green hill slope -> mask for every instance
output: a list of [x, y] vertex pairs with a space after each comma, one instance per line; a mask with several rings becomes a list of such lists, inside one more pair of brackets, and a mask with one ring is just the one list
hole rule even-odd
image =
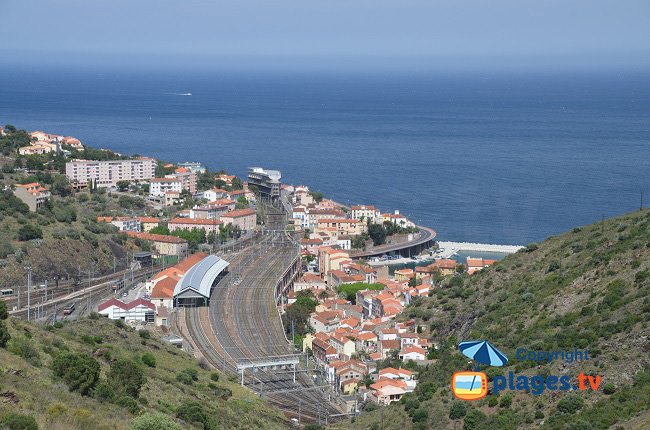
[[[66, 323], [57, 327], [46, 327], [12, 319], [5, 321], [12, 338], [5, 348], [0, 348], [0, 428], [12, 428], [10, 420], [25, 419], [11, 415], [16, 414], [34, 417], [40, 429], [174, 429], [178, 428], [223, 429], [274, 429], [285, 428], [285, 418], [259, 399], [251, 392], [230, 381], [223, 375], [202, 369], [194, 358], [148, 334], [99, 318]], [[98, 363], [99, 379], [85, 394], [80, 394], [94, 381], [91, 357]], [[145, 382], [136, 395], [132, 389], [142, 381], [134, 368], [141, 369]], [[70, 391], [71, 381], [82, 381], [77, 391]], [[80, 354], [85, 359], [70, 359], [70, 353]], [[158, 427], [144, 426], [152, 421], [163, 424]], [[55, 360], [59, 360], [58, 372], [65, 373], [62, 377], [57, 376], [57, 365]], [[66, 355], [66, 359], [54, 359]]]
[[[440, 346], [434, 364], [416, 369], [421, 373], [418, 389], [401, 402], [381, 411], [372, 412], [345, 425], [352, 428], [429, 428], [504, 429], [545, 427], [555, 429], [626, 428], [650, 428], [650, 328], [650, 212], [643, 211], [580, 228], [537, 244], [531, 244], [524, 250], [471, 277], [447, 278], [431, 297], [418, 300], [405, 311], [404, 318], [415, 318]], [[489, 377], [506, 374], [576, 376], [580, 373], [603, 376], [598, 391], [558, 392], [547, 391], [540, 395], [509, 390], [471, 402], [460, 402], [451, 395], [450, 382], [453, 371], [470, 370], [473, 365], [457, 350], [458, 341], [487, 339], [510, 358], [508, 367], [484, 369]], [[589, 350], [589, 361], [568, 363], [560, 360], [546, 363], [517, 359], [516, 352], [519, 347], [531, 351]]]

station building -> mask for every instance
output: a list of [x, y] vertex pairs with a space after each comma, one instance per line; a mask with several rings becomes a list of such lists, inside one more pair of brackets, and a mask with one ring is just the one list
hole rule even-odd
[[180, 279], [175, 286], [173, 294], [173, 307], [191, 307], [208, 306], [212, 289], [227, 273], [228, 262], [214, 255], [209, 255], [193, 265]]

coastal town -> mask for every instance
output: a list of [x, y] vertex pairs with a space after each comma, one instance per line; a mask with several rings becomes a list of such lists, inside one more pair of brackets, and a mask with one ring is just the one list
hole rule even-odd
[[[282, 183], [281, 172], [257, 167], [250, 168], [244, 180], [223, 171], [211, 172], [199, 162], [167, 163], [148, 157], [127, 157], [104, 150], [90, 150], [76, 138], [36, 131], [30, 132], [28, 144], [17, 148], [23, 167], [12, 167], [26, 179], [4, 186], [34, 213], [46, 209], [54, 195], [48, 184], [32, 181], [39, 166], [47, 170], [60, 157], [61, 175], [70, 194], [110, 195], [120, 200], [121, 208], [100, 214], [88, 222], [105, 226], [139, 244], [129, 263], [131, 283], [127, 277], [113, 283], [108, 295], [98, 295], [85, 310], [136, 325], [155, 325], [172, 342], [191, 351], [198, 349], [182, 316], [187, 308], [207, 306], [225, 276], [234, 270], [228, 260], [238, 253], [226, 250], [265, 232], [272, 235], [280, 229], [294, 242], [290, 276], [275, 293], [277, 310], [282, 319], [284, 335], [295, 353], [310, 357], [303, 364], [321, 387], [325, 385], [346, 413], [356, 414], [366, 402], [388, 406], [417, 388], [419, 367], [435, 361], [439, 340], [428, 325], [419, 324], [403, 312], [407, 306], [422, 297], [429, 297], [444, 285], [453, 285], [456, 278], [470, 276], [496, 262], [491, 258], [469, 257], [459, 262], [435, 244], [435, 231], [417, 225], [397, 209], [386, 213], [367, 203], [346, 207], [305, 186]], [[281, 219], [272, 225], [263, 215], [270, 209], [280, 209]], [[68, 315], [74, 315], [74, 298], [64, 298]], [[139, 281], [133, 279], [133, 270], [152, 269]], [[19, 303], [12, 311], [18, 315], [25, 311]], [[0, 132], [4, 135], [17, 131], [5, 127]], [[48, 314], [36, 314], [47, 321]]]

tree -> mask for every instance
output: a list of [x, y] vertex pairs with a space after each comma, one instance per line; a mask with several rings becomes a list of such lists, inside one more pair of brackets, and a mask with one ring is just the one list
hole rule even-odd
[[233, 190], [239, 190], [243, 189], [243, 184], [241, 180], [237, 177], [235, 177], [231, 182], [231, 186]]
[[237, 200], [236, 205], [236, 209], [244, 209], [249, 207], [249, 203], [247, 199], [242, 195]]
[[464, 419], [463, 430], [477, 430], [485, 424], [486, 420], [486, 415], [482, 412], [478, 410], [470, 410], [466, 415]]
[[67, 178], [63, 175], [56, 175], [53, 177], [52, 184], [50, 190], [52, 194], [55, 194], [64, 197], [68, 196], [72, 193], [72, 189]]
[[121, 180], [116, 182], [116, 186], [120, 192], [124, 192], [128, 191], [130, 183], [130, 182], [125, 180]]
[[77, 391], [83, 395], [88, 395], [95, 386], [99, 379], [100, 373], [100, 364], [92, 357], [85, 354], [69, 352], [62, 352], [55, 357], [52, 364], [52, 368], [55, 375], [64, 380], [70, 391]]
[[194, 401], [188, 401], [179, 406], [176, 412], [176, 416], [188, 423], [193, 424], [201, 424], [203, 429], [208, 430], [212, 430], [217, 428], [217, 424], [209, 412], [200, 402]]
[[8, 317], [8, 309], [5, 301], [0, 301], [0, 320], [6, 320]]
[[138, 398], [140, 390], [147, 380], [140, 365], [133, 360], [121, 358], [112, 363], [107, 379], [113, 386], [118, 398], [122, 395], [126, 395], [133, 398]]
[[133, 419], [130, 426], [130, 430], [182, 430], [182, 427], [172, 419], [159, 413], [147, 413]]
[[452, 420], [458, 420], [465, 416], [467, 411], [466, 410], [466, 405], [463, 403], [458, 401], [454, 401], [451, 406], [449, 414], [449, 418]]
[[6, 347], [7, 344], [11, 338], [6, 324], [5, 321], [0, 321], [0, 347], [2, 348]]
[[21, 241], [28, 241], [34, 239], [41, 239], [43, 236], [42, 231], [40, 227], [34, 225], [26, 224], [21, 227], [18, 231], [18, 239]]
[[312, 191], [309, 192], [309, 193], [316, 202], [320, 202], [323, 200], [324, 196], [322, 192]]
[[563, 413], [572, 414], [576, 412], [582, 408], [584, 404], [584, 400], [582, 398], [575, 395], [569, 395], [564, 397], [558, 402], [557, 407], [558, 411]]
[[368, 226], [368, 234], [372, 240], [375, 246], [380, 245], [384, 243], [387, 235], [385, 228], [382, 225], [373, 223]]

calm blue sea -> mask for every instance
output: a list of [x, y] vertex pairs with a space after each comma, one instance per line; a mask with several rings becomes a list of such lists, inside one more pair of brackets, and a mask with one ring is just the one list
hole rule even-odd
[[650, 74], [631, 73], [605, 74], [436, 74], [432, 75], [330, 74], [141, 73], [49, 70], [45, 64], [40, 70], [0, 70], [0, 122], [79, 137], [85, 143], [126, 153], [140, 153], [172, 161], [202, 161], [212, 169], [224, 169], [242, 176], [250, 165], [280, 169], [286, 182], [306, 185], [344, 203], [370, 203], [386, 211], [398, 209], [419, 223], [434, 228], [446, 240], [516, 244], [537, 241], [575, 226], [637, 209], [642, 189], [650, 201]]

